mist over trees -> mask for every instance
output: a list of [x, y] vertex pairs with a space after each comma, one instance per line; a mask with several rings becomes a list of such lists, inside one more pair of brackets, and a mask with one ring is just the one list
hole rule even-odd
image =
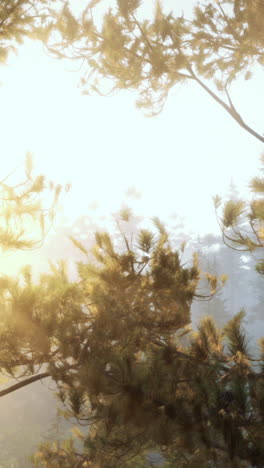
[[[73, 277], [68, 275], [66, 256], [50, 263], [50, 271], [33, 281], [31, 268], [27, 265], [17, 277], [1, 276], [0, 281], [0, 357], [1, 373], [17, 381], [0, 390], [2, 398], [43, 379], [51, 379], [64, 410], [63, 416], [83, 427], [82, 431], [75, 429], [75, 437], [62, 442], [59, 429], [51, 434], [52, 442], [43, 444], [32, 458], [33, 466], [115, 468], [151, 465], [150, 457], [156, 452], [165, 468], [195, 464], [199, 466], [234, 467], [264, 466], [263, 426], [264, 408], [264, 338], [255, 346], [249, 343], [242, 322], [245, 316], [244, 307], [252, 310], [256, 318], [262, 319], [263, 231], [263, 203], [264, 179], [256, 176], [250, 183], [255, 197], [252, 202], [242, 201], [233, 186], [226, 202], [218, 194], [214, 199], [221, 237], [210, 235], [177, 243], [160, 220], [153, 217], [151, 227], [143, 224], [128, 210], [122, 210], [116, 218], [116, 232], [110, 233], [95, 229], [93, 242], [90, 237], [87, 243], [77, 235], [70, 235], [71, 244], [80, 252]], [[90, 2], [79, 17], [74, 16], [68, 3], [53, 2], [54, 9], [45, 1], [31, 2], [18, 0], [13, 2], [3, 2], [0, 10], [1, 54], [4, 62], [12, 49], [26, 36], [44, 41], [49, 51], [59, 58], [83, 59], [88, 68], [82, 78], [82, 85], [96, 92], [110, 80], [112, 90], [135, 89], [139, 95], [138, 106], [154, 116], [162, 110], [171, 88], [178, 83], [189, 81], [201, 87], [244, 130], [263, 143], [264, 137], [241, 116], [231, 98], [230, 86], [240, 75], [249, 80], [255, 65], [262, 66], [264, 40], [261, 19], [264, 15], [262, 1], [229, 0], [197, 4], [191, 20], [164, 13], [158, 1], [153, 19], [140, 20], [136, 14], [141, 4], [136, 0], [118, 0], [112, 8], [102, 12], [101, 23], [94, 20], [94, 13], [101, 1]], [[62, 187], [46, 181], [44, 176], [32, 177], [32, 161], [28, 155], [25, 170], [25, 181], [12, 184], [2, 179], [0, 244], [3, 250], [36, 248], [44, 239], [55, 214]], [[41, 197], [45, 189], [51, 190], [51, 205], [44, 209]], [[200, 318], [195, 331], [191, 327], [193, 316]], [[39, 231], [37, 239], [31, 235], [37, 224]], [[90, 86], [91, 74], [95, 79]], [[80, 234], [86, 229], [81, 225]]]

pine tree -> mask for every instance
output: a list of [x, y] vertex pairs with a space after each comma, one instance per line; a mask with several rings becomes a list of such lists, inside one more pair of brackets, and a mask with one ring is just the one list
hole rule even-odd
[[[78, 422], [87, 426], [87, 433], [81, 435], [83, 450], [77, 450], [72, 438], [61, 446], [47, 444], [41, 447], [35, 459], [36, 466], [75, 466], [124, 467], [146, 464], [148, 454], [157, 451], [164, 455], [167, 467], [183, 463], [222, 466], [240, 466], [244, 463], [258, 463], [264, 456], [262, 426], [262, 374], [254, 371], [241, 324], [243, 313], [236, 314], [223, 330], [218, 330], [211, 317], [201, 319], [197, 332], [190, 331], [190, 306], [195, 296], [200, 274], [196, 257], [188, 269], [180, 263], [179, 252], [173, 248], [165, 228], [157, 218], [153, 220], [156, 230], [142, 229], [130, 240], [126, 235], [127, 213], [123, 214], [117, 225], [123, 240], [123, 248], [117, 247], [109, 234], [102, 232], [96, 234], [93, 251], [89, 252], [84, 245], [79, 245], [87, 260], [78, 264], [79, 278], [75, 283], [68, 280], [65, 263], [51, 264], [51, 274], [42, 275], [39, 284], [31, 284], [29, 277], [23, 285], [9, 279], [2, 286], [2, 312], [0, 360], [2, 371], [18, 378], [19, 382], [1, 392], [1, 396], [48, 376], [55, 382], [67, 417], [75, 417]], [[212, 276], [210, 286], [215, 291], [216, 279]], [[184, 336], [189, 338], [186, 345], [182, 340]], [[263, 366], [264, 354], [258, 364]]]

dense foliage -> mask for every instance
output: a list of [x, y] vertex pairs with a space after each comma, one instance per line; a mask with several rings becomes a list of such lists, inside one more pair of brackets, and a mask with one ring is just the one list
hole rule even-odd
[[[68, 281], [64, 264], [53, 268], [53, 273], [42, 276], [39, 284], [31, 284], [29, 275], [25, 275], [26, 284], [19, 284], [7, 279], [2, 285], [2, 307], [4, 312], [1, 327], [1, 367], [3, 372], [24, 378], [21, 382], [2, 392], [14, 391], [21, 385], [49, 376], [56, 382], [59, 396], [66, 407], [66, 416], [75, 416], [78, 422], [88, 426], [87, 432], [79, 434], [84, 444], [82, 452], [78, 452], [70, 441], [62, 445], [45, 445], [34, 458], [37, 466], [71, 466], [72, 461], [92, 466], [107, 467], [129, 466], [129, 460], [139, 454], [144, 458], [152, 451], [158, 450], [166, 457], [166, 463], [179, 464], [184, 462], [207, 463], [214, 462], [218, 467], [231, 461], [233, 466], [244, 461], [257, 463], [263, 456], [260, 428], [261, 418], [262, 372], [254, 371], [241, 328], [242, 311], [227, 324], [223, 333], [215, 327], [214, 321], [209, 317], [202, 318], [198, 332], [186, 337], [190, 333], [190, 308], [200, 275], [196, 259], [189, 269], [181, 265], [179, 251], [172, 249], [166, 230], [155, 218], [156, 234], [145, 228], [139, 231], [133, 244], [126, 234], [127, 212], [118, 223], [125, 248], [116, 248], [107, 233], [97, 233], [92, 259], [84, 246], [74, 239], [75, 244], [88, 256], [87, 261], [78, 263], [79, 279], [75, 282]], [[211, 286], [215, 291], [217, 279], [209, 276]], [[229, 346], [224, 345], [224, 336]]]

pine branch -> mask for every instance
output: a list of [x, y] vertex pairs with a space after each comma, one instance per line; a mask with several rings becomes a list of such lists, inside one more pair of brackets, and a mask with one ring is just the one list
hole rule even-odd
[[4, 18], [3, 19], [0, 23], [0, 29], [4, 24], [5, 22], [12, 14], [25, 0], [19, 0], [18, 2], [14, 4], [14, 6], [6, 13], [8, 13], [6, 17]]
[[138, 27], [142, 35], [142, 36], [145, 40], [145, 41], [147, 44], [150, 50], [153, 51], [153, 48], [147, 36], [143, 30], [140, 24], [137, 20], [134, 14], [132, 12], [131, 15], [133, 19], [135, 22], [135, 23]]
[[13, 385], [1, 391], [0, 392], [0, 397], [2, 397], [19, 389], [30, 384], [43, 379], [47, 377], [50, 377], [50, 373], [46, 372], [45, 372], [34, 376], [33, 376], [23, 381]]
[[216, 102], [226, 110], [229, 114], [240, 126], [257, 139], [264, 143], [264, 136], [261, 135], [255, 131], [249, 126], [248, 126], [237, 112], [234, 107], [231, 100], [229, 107], [221, 98], [220, 98], [203, 82], [202, 82], [194, 72], [191, 66], [188, 63], [187, 68], [195, 81], [213, 98]]

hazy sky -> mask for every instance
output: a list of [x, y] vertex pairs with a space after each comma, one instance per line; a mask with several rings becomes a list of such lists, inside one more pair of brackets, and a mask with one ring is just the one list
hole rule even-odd
[[[1, 118], [0, 134], [2, 147], [1, 170], [2, 177], [19, 164], [23, 164], [26, 150], [33, 151], [36, 172], [45, 174], [59, 183], [71, 182], [74, 186], [63, 203], [64, 214], [69, 220], [93, 212], [95, 216], [116, 212], [124, 202], [132, 206], [137, 214], [148, 216], [158, 216], [165, 221], [170, 220], [173, 213], [185, 217], [186, 230], [203, 233], [218, 231], [211, 197], [217, 193], [224, 196], [232, 179], [243, 195], [247, 193], [247, 185], [251, 177], [257, 174], [261, 144], [243, 130], [214, 102], [195, 83], [185, 84], [174, 88], [161, 115], [154, 118], [145, 118], [143, 113], [135, 108], [136, 92], [123, 92], [112, 97], [82, 96], [78, 83], [81, 73], [74, 63], [58, 61], [47, 56], [41, 44], [28, 41], [19, 49], [18, 56], [11, 55], [7, 66], [1, 67], [0, 86]], [[254, 79], [246, 82], [240, 81], [233, 86], [232, 97], [239, 111], [248, 123], [261, 133], [263, 126], [262, 112], [264, 105], [264, 96], [262, 91], [263, 75], [258, 71]], [[176, 2], [179, 13], [183, 9], [189, 13], [194, 1]], [[133, 199], [126, 196], [127, 189], [131, 189], [141, 194], [140, 198]], [[91, 207], [97, 201], [98, 211], [91, 211]], [[170, 7], [174, 2], [165, 2]]]

